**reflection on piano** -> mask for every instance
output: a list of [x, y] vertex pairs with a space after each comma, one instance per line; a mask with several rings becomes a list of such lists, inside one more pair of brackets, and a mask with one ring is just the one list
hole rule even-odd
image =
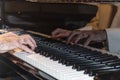
[[[85, 47], [76, 45], [68, 45], [60, 41], [55, 40], [53, 39], [38, 35], [28, 32], [27, 33], [31, 34], [36, 41], [38, 46], [36, 49], [36, 54], [31, 54], [23, 52], [17, 52], [13, 53], [13, 56], [19, 59], [17, 60], [23, 62], [19, 65], [23, 65], [32, 69], [27, 71], [29, 71], [34, 75], [38, 77], [39, 75], [45, 78], [43, 80], [47, 79], [48, 80], [120, 80], [119, 73], [120, 75], [120, 60], [117, 56], [105, 53], [103, 54], [101, 51], [93, 50], [90, 48]], [[31, 71], [32, 70], [34, 71]]]

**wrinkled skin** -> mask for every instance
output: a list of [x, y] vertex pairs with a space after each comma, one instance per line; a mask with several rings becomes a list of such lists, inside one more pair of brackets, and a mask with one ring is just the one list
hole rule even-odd
[[55, 29], [52, 33], [52, 37], [56, 39], [60, 39], [69, 37], [69, 35], [70, 35], [72, 31], [59, 28]]
[[37, 47], [35, 40], [29, 35], [23, 35], [19, 36], [11, 32], [7, 33], [0, 35], [0, 53], [4, 53], [14, 49], [17, 48], [18, 48], [29, 53], [36, 53], [34, 51], [35, 47]]
[[92, 42], [101, 42], [105, 40], [106, 40], [106, 32], [103, 30], [85, 30], [87, 31], [83, 30], [85, 31], [76, 30], [72, 32], [69, 37], [67, 41], [67, 43], [77, 44], [80, 40], [85, 39], [84, 44], [83, 42], [84, 46], [90, 45], [89, 44]]
[[84, 40], [83, 43], [84, 41], [83, 45], [86, 46], [90, 44], [92, 42], [101, 42], [105, 40], [106, 40], [106, 32], [103, 30], [77, 30], [71, 31], [63, 29], [58, 28], [52, 32], [52, 37], [56, 39], [68, 38], [66, 39], [68, 40], [66, 40], [69, 45], [69, 43], [72, 44], [77, 44], [83, 40]]

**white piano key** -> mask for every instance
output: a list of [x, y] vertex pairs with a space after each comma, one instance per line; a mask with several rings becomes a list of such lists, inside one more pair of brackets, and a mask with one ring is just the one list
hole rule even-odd
[[[69, 75], [70, 77], [77, 77], [77, 78], [79, 77], [80, 78], [82, 79], [86, 77], [83, 73], [84, 71], [79, 71], [79, 73], [76, 73], [78, 71], [74, 72], [74, 70], [72, 69], [72, 67], [69, 67], [69, 69], [67, 71], [65, 71], [65, 68], [68, 68], [65, 66], [63, 67], [63, 65], [62, 65], [63, 69], [57, 72], [62, 72], [62, 70], [64, 70], [64, 72], [66, 72], [66, 73], [64, 73], [64, 74], [68, 74], [68, 75], [65, 75], [65, 77]], [[58, 66], [55, 64], [55, 60], [54, 63], [52, 63], [53, 61], [52, 60], [49, 60], [49, 58], [47, 58], [48, 60], [47, 61], [49, 61], [49, 62], [52, 61], [50, 64], [52, 65], [50, 67], [52, 66], [53, 67], [53, 66], [56, 67], [56, 68], [53, 69], [59, 70], [59, 69], [62, 69], [60, 68], [60, 65]], [[72, 79], [72, 78], [69, 78], [69, 79]], [[72, 71], [70, 72], [71, 69]], [[80, 72], [82, 72], [81, 74]], [[70, 73], [72, 74], [70, 75]], [[81, 78], [80, 76], [82, 76]], [[72, 76], [75, 75], [75, 76]], [[62, 77], [64, 77], [62, 76]], [[82, 77], [84, 77], [82, 78]], [[58, 63], [57, 63], [58, 64]], [[57, 69], [56, 69], [57, 68]], [[69, 72], [68, 71], [69, 71]], [[68, 72], [68, 73], [67, 73]], [[63, 73], [62, 73], [63, 74]], [[69, 73], [69, 74], [68, 73]], [[75, 73], [76, 73], [76, 74]], [[87, 76], [88, 77], [88, 76]]]
[[38, 54], [28, 54], [27, 52], [27, 54], [24, 52], [18, 52], [14, 54], [15, 56], [23, 60], [33, 66], [39, 69], [52, 76], [56, 78], [56, 79], [63, 80], [93, 80], [93, 77], [89, 77], [88, 75], [84, 74], [84, 71], [77, 71], [73, 69], [72, 70], [72, 66], [67, 66], [63, 65], [60, 63], [57, 62], [59, 61], [54, 61], [49, 58], [46, 57]]

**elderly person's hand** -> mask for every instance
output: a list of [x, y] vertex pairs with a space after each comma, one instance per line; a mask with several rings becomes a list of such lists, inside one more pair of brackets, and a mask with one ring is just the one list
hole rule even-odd
[[67, 38], [70, 34], [72, 31], [59, 28], [55, 29], [52, 33], [52, 37], [58, 39]]
[[92, 42], [101, 42], [105, 40], [106, 40], [106, 32], [103, 30], [90, 30], [84, 31], [86, 30], [80, 31], [81, 30], [76, 30], [72, 32], [69, 37], [67, 41], [67, 43], [77, 44], [77, 43], [83, 39], [85, 40], [83, 44], [85, 45], [83, 46], [86, 46], [90, 44]]
[[18, 48], [29, 53], [34, 53], [34, 50], [36, 46], [37, 48], [36, 43], [32, 37], [28, 35], [23, 35], [19, 36], [15, 34], [10, 32], [11, 33], [7, 33], [0, 35], [0, 53], [2, 53], [7, 52], [16, 48]]

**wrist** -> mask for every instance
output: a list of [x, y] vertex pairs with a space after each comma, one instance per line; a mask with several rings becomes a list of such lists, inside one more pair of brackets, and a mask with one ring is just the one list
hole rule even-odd
[[106, 40], [107, 38], [106, 31], [105, 30], [101, 30], [101, 34], [103, 38], [103, 40]]

